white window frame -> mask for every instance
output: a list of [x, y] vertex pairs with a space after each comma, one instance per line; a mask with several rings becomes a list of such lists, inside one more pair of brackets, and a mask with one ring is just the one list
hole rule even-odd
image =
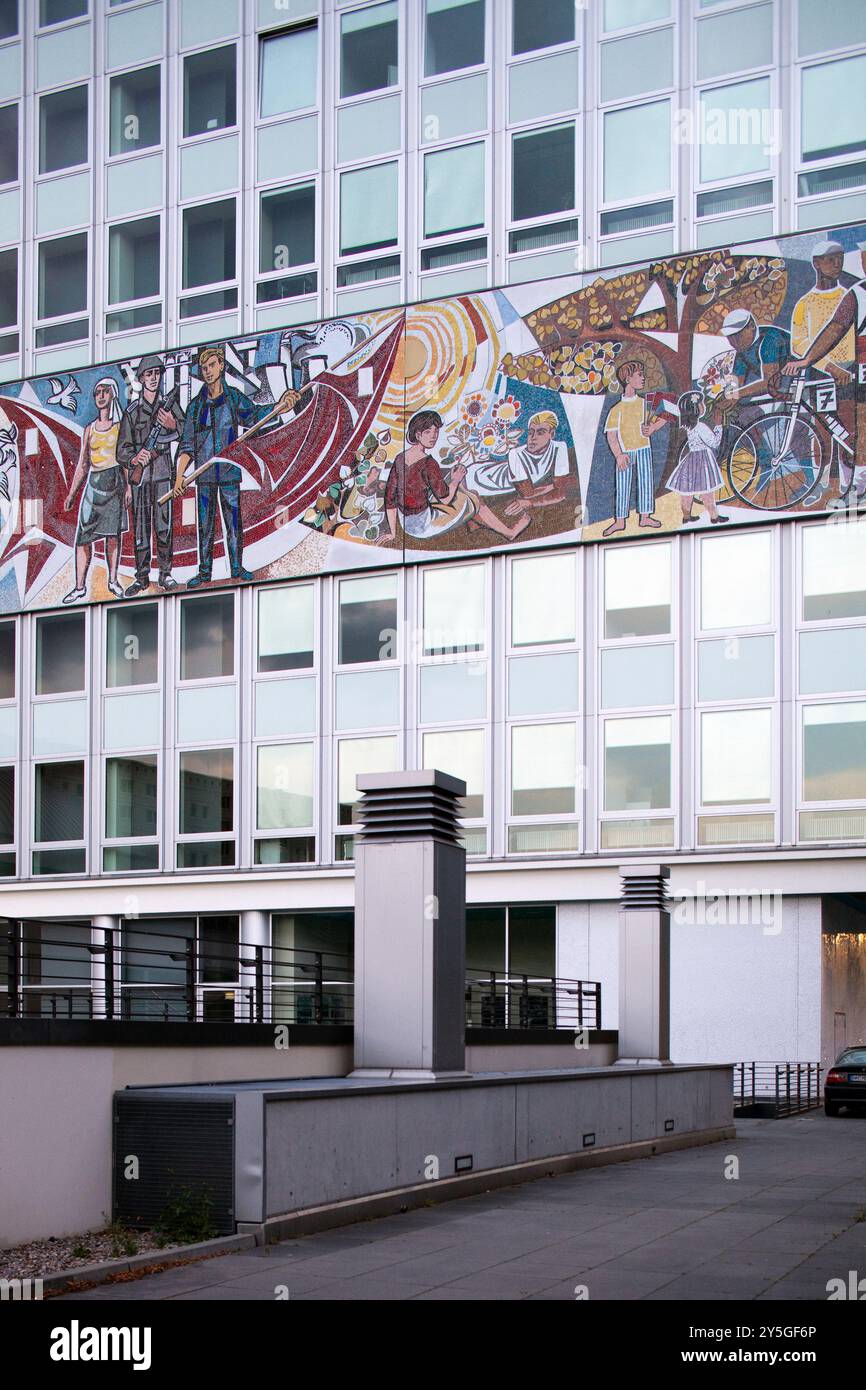
[[485, 0], [484, 23], [484, 57], [482, 62], [465, 67], [456, 68], [426, 76], [426, 51], [427, 7], [426, 0], [421, 0], [418, 19], [419, 37], [418, 88], [450, 78], [484, 72], [490, 69], [494, 26], [492, 11], [498, 0]]
[[[95, 137], [95, 89], [93, 79], [85, 78], [39, 90], [34, 96], [34, 138], [35, 148], [32, 169], [32, 179], [36, 188], [43, 183], [60, 179], [82, 172], [90, 172], [94, 161]], [[41, 128], [42, 99], [73, 91], [83, 87], [87, 94], [87, 156], [84, 161], [43, 172], [40, 169]], [[19, 112], [19, 142], [21, 139], [21, 127], [24, 123], [24, 112]]]
[[[91, 234], [90, 224], [38, 239], [35, 244], [35, 276], [34, 315], [32, 327], [34, 348], [36, 353], [68, 348], [76, 344], [88, 344], [91, 338], [93, 310], [93, 282], [94, 238]], [[46, 245], [81, 235], [85, 236], [86, 278], [86, 308], [75, 312], [43, 317], [39, 316], [39, 282], [41, 271], [41, 248]], [[40, 330], [74, 323], [83, 319], [87, 324], [86, 331], [80, 335], [49, 344], [37, 344]], [[34, 363], [34, 373], [40, 372], [38, 356]]]
[[[239, 803], [241, 792], [239, 776], [240, 749], [236, 730], [234, 740], [217, 739], [211, 742], [197, 741], [192, 744], [177, 745], [173, 750], [174, 782], [174, 840], [172, 848], [171, 872], [182, 874], [197, 873], [235, 873], [239, 871]], [[232, 755], [232, 807], [233, 815], [231, 831], [181, 833], [181, 803], [180, 780], [182, 759], [185, 755], [225, 750]], [[220, 844], [230, 842], [234, 845], [234, 855], [232, 864], [216, 864], [211, 866], [181, 867], [178, 863], [178, 851], [181, 845], [210, 844]], [[171, 757], [171, 752], [167, 750], [166, 757]]]
[[399, 94], [401, 101], [401, 113], [406, 81], [406, 71], [408, 58], [406, 40], [406, 16], [403, 4], [397, 0], [397, 19], [398, 33], [397, 56], [398, 77], [396, 83], [383, 87], [372, 88], [346, 97], [341, 96], [342, 76], [342, 23], [346, 16], [373, 9], [389, 0], [367, 0], [369, 2], [353, 5], [341, 3], [335, 9], [333, 29], [334, 37], [333, 62], [334, 84], [333, 108], [335, 125], [338, 111], [368, 101], [374, 101], [389, 95]]
[[[168, 90], [166, 60], [160, 57], [131, 66], [123, 65], [106, 73], [105, 82], [105, 134], [103, 154], [106, 167], [138, 158], [166, 153], [166, 127], [168, 115]], [[124, 151], [114, 154], [110, 153], [111, 137], [111, 83], [116, 80], [141, 71], [146, 71], [152, 68], [159, 69], [160, 85], [160, 138], [157, 143], [134, 150]]]
[[[40, 882], [49, 880], [87, 877], [90, 861], [90, 851], [88, 830], [91, 799], [91, 758], [88, 752], [80, 754], [71, 754], [31, 757], [29, 761], [20, 760], [19, 767], [29, 768], [31, 801], [30, 816], [29, 871], [26, 876]], [[37, 770], [44, 765], [81, 763], [83, 770], [82, 821], [84, 834], [80, 839], [56, 841], [41, 841], [36, 838], [36, 797], [35, 793]], [[84, 859], [83, 869], [59, 873], [35, 873], [34, 860], [37, 853], [63, 850], [83, 851]], [[20, 794], [16, 784], [16, 795]]]
[[[100, 859], [98, 872], [110, 877], [131, 873], [137, 876], [158, 873], [162, 867], [162, 830], [164, 789], [163, 784], [164, 763], [167, 753], [161, 748], [151, 747], [142, 749], [102, 752], [99, 761], [101, 775], [99, 793], [99, 834], [98, 838]], [[156, 759], [156, 831], [153, 835], [120, 837], [108, 837], [106, 830], [107, 794], [107, 763], [113, 760], [133, 761], [150, 755]], [[139, 847], [157, 847], [156, 865], [151, 869], [111, 870], [105, 868], [106, 850], [134, 848]]]
[[[178, 150], [190, 148], [214, 139], [224, 138], [234, 133], [240, 135], [242, 131], [244, 107], [246, 96], [244, 85], [244, 67], [242, 51], [242, 39], [226, 36], [197, 46], [184, 49], [177, 55], [175, 109], [177, 116], [176, 142]], [[194, 135], [185, 135], [183, 131], [185, 116], [185, 76], [187, 60], [210, 52], [214, 52], [231, 47], [235, 52], [235, 120], [232, 124], [201, 132]], [[176, 178], [180, 179], [180, 159]], [[181, 190], [178, 186], [178, 199]]]
[[[254, 307], [256, 311], [271, 310], [284, 302], [309, 304], [311, 315], [316, 316], [321, 282], [322, 244], [321, 181], [318, 175], [256, 185], [253, 218]], [[300, 265], [264, 272], [259, 269], [262, 219], [262, 202], [266, 198], [305, 187], [312, 187], [314, 192], [314, 260]], [[311, 273], [316, 277], [316, 290], [299, 295], [281, 297], [275, 300], [258, 302], [259, 286]]]
[[[199, 199], [179, 205], [177, 211], [179, 219], [176, 264], [177, 293], [175, 298], [178, 322], [185, 324], [190, 322], [206, 320], [229, 313], [239, 313], [241, 306], [241, 264], [243, 257], [242, 228], [239, 222], [239, 203], [244, 200], [238, 191], [227, 191], [210, 198]], [[230, 200], [234, 203], [235, 225], [235, 275], [229, 279], [183, 288], [183, 267], [186, 213], [200, 207], [207, 207]], [[194, 299], [216, 292], [230, 292], [234, 290], [238, 300], [233, 308], [227, 307], [206, 310], [190, 314], [182, 314], [181, 307], [183, 300]]]
[[[272, 29], [255, 29], [255, 110], [254, 123], [256, 130], [315, 114], [322, 109], [323, 57], [324, 36], [321, 15], [317, 12], [288, 24], [283, 23]], [[261, 116], [261, 97], [264, 50], [267, 42], [315, 27], [317, 38], [317, 68], [315, 100], [313, 104], [267, 116]]]
[[[335, 168], [332, 176], [334, 180], [333, 254], [331, 262], [335, 292], [339, 294], [367, 287], [402, 285], [405, 252], [404, 245], [406, 214], [406, 177], [405, 160], [392, 154], [381, 158], [353, 161]], [[396, 238], [394, 244], [369, 250], [343, 253], [341, 249], [341, 220], [342, 178], [348, 174], [383, 165], [394, 165], [397, 170], [397, 199]], [[394, 275], [346, 285], [339, 285], [339, 272], [388, 259], [399, 259], [400, 269]]]
[[[131, 332], [162, 330], [165, 320], [165, 273], [166, 253], [164, 213], [147, 213], [119, 219], [106, 224], [103, 240], [103, 253], [105, 261], [104, 302], [104, 334], [106, 341], [110, 344], [114, 336]], [[109, 301], [110, 263], [110, 243], [112, 230], [157, 217], [159, 237], [159, 288], [157, 294], [131, 300], [121, 300], [114, 303]], [[115, 329], [109, 332], [108, 323], [111, 316], [121, 313], [158, 306], [160, 316], [150, 324], [129, 328]]]

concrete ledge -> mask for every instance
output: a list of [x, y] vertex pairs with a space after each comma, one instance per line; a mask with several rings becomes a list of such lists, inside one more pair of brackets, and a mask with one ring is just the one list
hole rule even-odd
[[163, 1267], [170, 1264], [189, 1263], [227, 1253], [254, 1248], [258, 1242], [252, 1234], [241, 1233], [183, 1246], [173, 1246], [135, 1256], [124, 1257], [43, 1276], [43, 1291], [71, 1292], [82, 1285], [93, 1285], [105, 1282], [113, 1275]]
[[[65, 1045], [82, 1045], [168, 1047], [237, 1047], [259, 1046], [273, 1048], [276, 1028], [281, 1025], [273, 1023], [159, 1022], [87, 1019], [7, 1019], [0, 1019], [0, 1046]], [[288, 1046], [330, 1045], [352, 1045], [353, 1025], [288, 1024]]]
[[261, 1224], [238, 1222], [238, 1230], [255, 1238], [256, 1244], [266, 1244], [389, 1215], [562, 1173], [651, 1157], [663, 1153], [720, 1142], [737, 1137], [735, 1127], [729, 1125], [716, 1128], [572, 1153], [445, 1178], [335, 1203], [305, 1209], [272, 1217]]

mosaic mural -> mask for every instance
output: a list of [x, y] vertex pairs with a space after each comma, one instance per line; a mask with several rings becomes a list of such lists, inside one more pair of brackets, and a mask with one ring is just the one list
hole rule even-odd
[[554, 541], [587, 541], [813, 514], [866, 497], [866, 226], [853, 226], [508, 287], [59, 373], [0, 387], [0, 613], [218, 584], [270, 579]]

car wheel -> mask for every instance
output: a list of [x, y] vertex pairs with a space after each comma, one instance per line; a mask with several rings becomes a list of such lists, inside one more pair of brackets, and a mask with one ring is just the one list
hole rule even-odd
[[825, 1099], [824, 1106], [825, 1115], [832, 1117], [839, 1115], [839, 1103], [828, 1100]]

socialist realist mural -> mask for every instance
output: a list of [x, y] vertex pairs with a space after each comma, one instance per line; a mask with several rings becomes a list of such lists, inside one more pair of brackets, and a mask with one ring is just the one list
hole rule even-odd
[[853, 226], [522, 285], [118, 361], [0, 387], [0, 612], [116, 599], [217, 583], [263, 580], [497, 548], [639, 536], [813, 514], [866, 497], [866, 226]]

